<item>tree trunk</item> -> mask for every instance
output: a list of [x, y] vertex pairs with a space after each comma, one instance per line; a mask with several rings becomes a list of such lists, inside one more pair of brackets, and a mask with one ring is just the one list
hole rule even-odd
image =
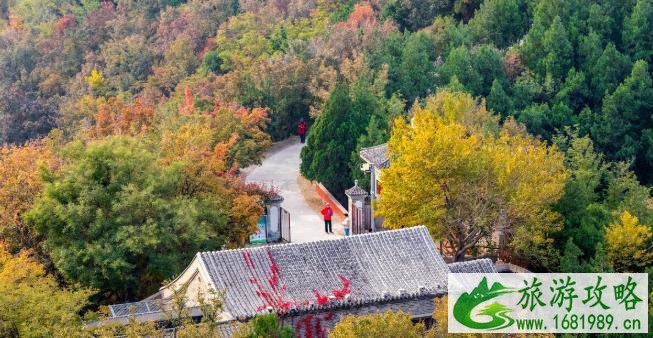
[[460, 262], [465, 260], [465, 251], [467, 251], [464, 248], [456, 250], [456, 252], [454, 256], [454, 261], [456, 262]]

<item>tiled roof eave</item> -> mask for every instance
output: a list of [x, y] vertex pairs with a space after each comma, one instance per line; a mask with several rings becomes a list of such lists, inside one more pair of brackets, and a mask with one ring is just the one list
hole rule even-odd
[[460, 262], [456, 262], [448, 264], [448, 266], [452, 273], [498, 273], [496, 267], [492, 261], [488, 258], [481, 259], [477, 259], [468, 261]]
[[[446, 295], [446, 290], [440, 290], [436, 291], [431, 291], [415, 295], [410, 294], [401, 296], [397, 295], [386, 298], [382, 298], [371, 300], [340, 301], [323, 306], [297, 308], [289, 311], [277, 312], [276, 313], [281, 316], [289, 315], [293, 316], [307, 314], [354, 308], [361, 308], [374, 305], [383, 305], [393, 303], [400, 303], [415, 300], [433, 300], [434, 298]], [[263, 310], [255, 314], [253, 314], [243, 317], [247, 320], [254, 318], [255, 316], [267, 313], [267, 311]]]
[[363, 196], [368, 195], [368, 192], [361, 188], [360, 186], [356, 185], [355, 186], [349, 189], [345, 190], [345, 194], [349, 196]]
[[388, 148], [387, 143], [384, 144], [382, 144], [375, 146], [371, 147], [363, 148], [359, 151], [359, 156], [365, 161], [375, 166], [380, 167], [389, 160], [387, 154]]

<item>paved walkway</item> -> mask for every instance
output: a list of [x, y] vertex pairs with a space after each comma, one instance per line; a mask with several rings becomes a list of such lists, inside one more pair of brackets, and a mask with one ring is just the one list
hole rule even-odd
[[291, 221], [291, 242], [305, 242], [338, 238], [338, 235], [324, 233], [323, 217], [310, 206], [302, 192], [298, 181], [300, 177], [299, 169], [300, 165], [300, 154], [303, 144], [299, 143], [297, 138], [293, 138], [282, 143], [263, 160], [262, 165], [247, 169], [248, 173], [246, 177], [246, 182], [257, 182], [274, 185], [285, 199], [281, 206], [290, 213]]

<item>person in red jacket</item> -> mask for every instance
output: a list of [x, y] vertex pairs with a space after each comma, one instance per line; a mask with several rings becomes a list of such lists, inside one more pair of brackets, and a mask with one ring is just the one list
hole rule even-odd
[[300, 137], [300, 141], [301, 143], [305, 143], [305, 138], [307, 126], [305, 121], [303, 117], [299, 122], [298, 127], [298, 133]]
[[322, 208], [321, 213], [323, 215], [325, 228], [325, 232], [328, 233], [333, 233], [332, 228], [332, 220], [331, 220], [333, 213], [333, 211], [329, 203], [325, 203], [327, 204]]

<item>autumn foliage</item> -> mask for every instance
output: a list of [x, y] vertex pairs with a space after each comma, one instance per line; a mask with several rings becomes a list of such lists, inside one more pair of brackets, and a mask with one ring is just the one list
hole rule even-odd
[[328, 335], [331, 338], [352, 338], [375, 337], [395, 337], [418, 338], [423, 337], [426, 330], [423, 323], [413, 323], [410, 314], [401, 311], [397, 312], [388, 311], [384, 313], [373, 314], [358, 316], [348, 316], [339, 321], [338, 323]]
[[258, 163], [263, 153], [271, 144], [270, 136], [263, 132], [269, 121], [267, 108], [255, 108], [251, 109], [231, 103], [227, 105], [218, 99], [213, 100], [211, 107], [207, 102], [204, 109], [196, 107], [195, 100], [188, 89], [186, 89], [178, 113], [169, 123], [170, 128], [164, 128], [161, 142], [162, 158], [163, 162], [183, 158], [194, 162], [200, 162], [214, 174], [220, 174], [235, 169]]
[[40, 142], [32, 142], [23, 146], [4, 146], [0, 148], [0, 197], [0, 239], [5, 242], [3, 248], [15, 254], [22, 249], [39, 249], [39, 237], [34, 231], [32, 227], [25, 223], [23, 216], [32, 206], [35, 200], [41, 193], [43, 189], [42, 171], [56, 170], [60, 163], [52, 149], [44, 140]]
[[132, 103], [128, 103], [116, 98], [111, 98], [107, 100], [100, 100], [97, 105], [97, 111], [94, 116], [94, 128], [90, 131], [93, 137], [100, 138], [110, 135], [141, 135], [146, 132], [153, 122], [154, 114], [154, 107], [139, 100]]
[[440, 91], [424, 107], [416, 106], [410, 124], [401, 119], [396, 121], [389, 144], [391, 167], [383, 170], [383, 192], [378, 203], [378, 212], [385, 217], [384, 226], [398, 228], [423, 224], [430, 228], [435, 240], [445, 240], [445, 251], [457, 260], [462, 260], [472, 249], [492, 251], [499, 249], [511, 251], [515, 254], [535, 253], [537, 248], [547, 251], [552, 240], [550, 236], [560, 227], [550, 207], [560, 198], [567, 175], [562, 162], [562, 157], [555, 149], [527, 135], [509, 120], [501, 127], [492, 114], [468, 94]]
[[[181, 268], [196, 251], [244, 245], [263, 211], [259, 202], [266, 199], [271, 192], [263, 188], [253, 188], [243, 183], [237, 174], [241, 167], [257, 163], [271, 142], [264, 130], [269, 121], [267, 108], [248, 108], [234, 104], [226, 104], [217, 99], [210, 104], [194, 98], [187, 89], [176, 110], [170, 116], [157, 116], [155, 106], [145, 99], [137, 98], [84, 96], [79, 104], [79, 113], [73, 118], [85, 127], [79, 130], [77, 141], [67, 142], [56, 132], [52, 138], [19, 146], [0, 147], [0, 175], [2, 182], [0, 193], [0, 235], [9, 250], [14, 253], [30, 247], [48, 267], [55, 269], [67, 283], [89, 286], [102, 291], [102, 298], [115, 300], [141, 298], [152, 292], [158, 284]], [[89, 83], [102, 83], [102, 74], [95, 72]], [[74, 229], [80, 234], [74, 238], [68, 237], [63, 229]], [[81, 210], [96, 217], [76, 217], [76, 213]], [[148, 255], [160, 251], [166, 252], [157, 258]], [[80, 198], [89, 194], [99, 200]], [[150, 262], [147, 266], [138, 262], [143, 259]], [[131, 240], [125, 241], [123, 236], [128, 233]], [[151, 252], [143, 255], [146, 247]]]
[[653, 235], [649, 226], [643, 224], [639, 224], [638, 218], [632, 215], [628, 211], [624, 211], [617, 221], [608, 226], [605, 236], [607, 257], [614, 269], [619, 272], [632, 272], [641, 271], [646, 267], [650, 265], [653, 258]]
[[35, 336], [64, 337], [77, 337], [82, 329], [82, 320], [79, 313], [86, 304], [91, 293], [85, 289], [79, 290], [61, 289], [54, 277], [46, 272], [44, 267], [31, 256], [32, 252], [25, 250], [14, 255], [10, 253], [4, 243], [0, 241], [0, 336], [7, 337]]
[[376, 22], [374, 11], [369, 3], [359, 3], [354, 5], [353, 11], [349, 14], [348, 20], [340, 24], [340, 28], [346, 28], [351, 30], [360, 29], [365, 26], [375, 24]]
[[[138, 247], [193, 250], [207, 243], [180, 240], [181, 234], [200, 233], [208, 221], [213, 245], [242, 246], [261, 212], [259, 203], [273, 192], [243, 183], [238, 174], [242, 168], [259, 163], [272, 141], [281, 141], [296, 133], [298, 120], [305, 118], [310, 128], [301, 172], [309, 179], [321, 181], [338, 197], [357, 180], [369, 182], [369, 173], [362, 172], [358, 150], [390, 141], [392, 166], [384, 173], [383, 192], [378, 207], [391, 228], [425, 223], [454, 259], [480, 255], [498, 255], [545, 271], [644, 271], [650, 268], [651, 195], [653, 176], [653, 7], [650, 0], [613, 1], [557, 0], [396, 0], [380, 1], [304, 0], [84, 1], [0, 0], [0, 238], [12, 255], [26, 249], [65, 285], [75, 282], [102, 284], [95, 280], [71, 277], [73, 256], [97, 263], [104, 279], [126, 282], [120, 287], [103, 284], [93, 302], [130, 298], [134, 290], [119, 289], [137, 280], [153, 285], [179, 272], [153, 269], [155, 260], [122, 260], [111, 255], [128, 251], [139, 258]], [[90, 250], [61, 254], [76, 238], [69, 233], [54, 241], [35, 229], [38, 222], [55, 235], [60, 229], [75, 228], [80, 238], [93, 229], [74, 208], [96, 213], [96, 223], [117, 221], [103, 232], [125, 251], [102, 248], [106, 240], [91, 236], [76, 245]], [[164, 223], [173, 219], [189, 226], [167, 239], [121, 233], [136, 210], [133, 224]], [[106, 147], [122, 142], [134, 145], [136, 153], [117, 154]], [[143, 196], [164, 203], [180, 202], [168, 209], [181, 212], [173, 217]], [[103, 167], [92, 178], [82, 165]], [[129, 178], [106, 175], [132, 168]], [[215, 213], [189, 221], [197, 210]], [[128, 194], [136, 200], [143, 204], [129, 205], [122, 194]], [[25, 217], [40, 207], [41, 213], [30, 222]], [[138, 170], [138, 155], [149, 170]], [[314, 326], [319, 316], [303, 320]], [[125, 209], [122, 216], [107, 206]], [[36, 329], [29, 336], [49, 335]], [[139, 200], [133, 187], [143, 188]], [[176, 264], [188, 257], [171, 257]], [[118, 269], [126, 274], [107, 277]]]

